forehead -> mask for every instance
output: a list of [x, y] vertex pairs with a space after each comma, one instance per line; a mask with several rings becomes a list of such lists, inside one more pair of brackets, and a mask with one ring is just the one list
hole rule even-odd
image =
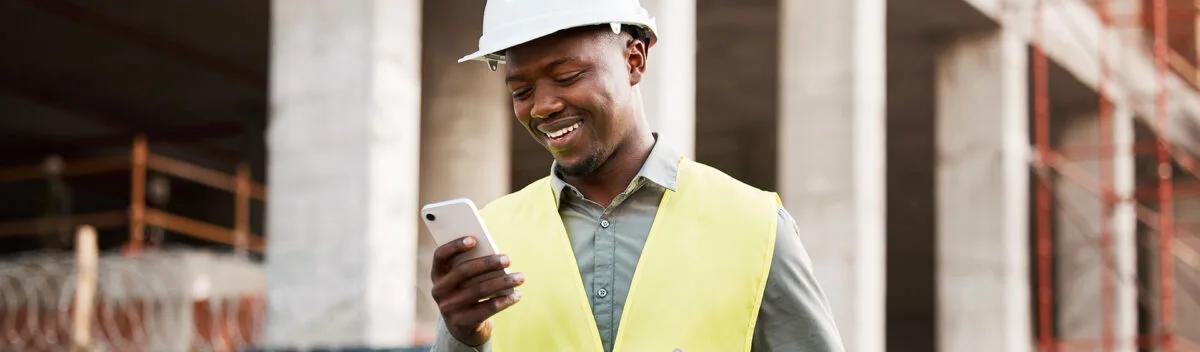
[[560, 64], [571, 62], [577, 62], [586, 63], [599, 61], [603, 53], [609, 52], [608, 47], [610, 37], [594, 28], [577, 28], [548, 35], [509, 49], [505, 52], [506, 60], [506, 69], [510, 77], [527, 74], [545, 69], [550, 69]]

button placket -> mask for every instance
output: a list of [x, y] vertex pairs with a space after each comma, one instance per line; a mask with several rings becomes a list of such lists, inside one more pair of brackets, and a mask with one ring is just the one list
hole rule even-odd
[[594, 241], [595, 245], [592, 290], [593, 312], [601, 331], [601, 340], [606, 344], [611, 343], [614, 338], [613, 334], [615, 325], [613, 300], [609, 297], [614, 280], [615, 270], [615, 236], [613, 222], [608, 218], [609, 214], [601, 214], [598, 224], [600, 228], [596, 229]]

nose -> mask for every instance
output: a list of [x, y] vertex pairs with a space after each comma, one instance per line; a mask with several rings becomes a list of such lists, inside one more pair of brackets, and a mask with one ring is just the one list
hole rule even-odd
[[564, 103], [559, 97], [553, 94], [539, 94], [534, 99], [534, 103], [530, 111], [531, 118], [543, 119], [548, 118], [564, 109]]

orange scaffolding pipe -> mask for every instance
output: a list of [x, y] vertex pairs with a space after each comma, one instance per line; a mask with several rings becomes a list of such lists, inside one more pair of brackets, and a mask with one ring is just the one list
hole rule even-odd
[[1099, 224], [1101, 256], [1103, 262], [1101, 278], [1102, 338], [1102, 351], [1112, 351], [1115, 346], [1115, 322], [1114, 265], [1111, 223], [1115, 200], [1112, 190], [1113, 153], [1111, 124], [1112, 106], [1109, 100], [1107, 88], [1110, 72], [1107, 55], [1109, 30], [1111, 26], [1109, 10], [1109, 0], [1098, 0], [1097, 9], [1101, 25], [1101, 31], [1098, 44], [1100, 73], [1097, 87], [1099, 108], [1098, 106], [1099, 143], [1101, 158], [1099, 163], [1099, 179], [1101, 194], [1101, 219]]
[[[1037, 277], [1038, 349], [1042, 352], [1057, 351], [1057, 345], [1054, 340], [1052, 313], [1053, 302], [1051, 280], [1052, 253], [1050, 213], [1051, 201], [1051, 185], [1048, 177], [1040, 177], [1035, 192], [1037, 211], [1036, 221]], [[1035, 42], [1032, 49], [1033, 82], [1034, 96], [1034, 117], [1035, 143], [1040, 162], [1038, 167], [1044, 174], [1048, 163], [1052, 158], [1049, 143], [1049, 109], [1047, 59], [1042, 49], [1043, 42], [1042, 13], [1045, 0], [1038, 0], [1033, 14]]]
[[137, 253], [141, 251], [145, 238], [144, 234], [145, 218], [145, 184], [147, 169], [148, 148], [145, 136], [139, 135], [134, 140], [131, 152], [131, 184], [129, 216], [129, 226], [130, 234], [128, 252]]
[[1172, 246], [1174, 233], [1171, 177], [1172, 179], [1171, 160], [1165, 138], [1167, 127], [1167, 99], [1165, 83], [1167, 72], [1168, 47], [1167, 38], [1167, 10], [1165, 0], [1153, 0], [1153, 50], [1156, 73], [1156, 95], [1155, 100], [1157, 155], [1157, 171], [1159, 214], [1158, 212], [1159, 230], [1158, 256], [1159, 266], [1159, 311], [1159, 326], [1162, 338], [1162, 350], [1174, 351], [1174, 298], [1173, 294], [1174, 286]]

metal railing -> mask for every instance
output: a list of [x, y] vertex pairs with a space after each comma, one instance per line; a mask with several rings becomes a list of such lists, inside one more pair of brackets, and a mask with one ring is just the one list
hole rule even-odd
[[[248, 251], [261, 253], [265, 244], [261, 235], [252, 233], [250, 227], [251, 200], [266, 202], [267, 187], [252, 180], [249, 165], [240, 162], [232, 175], [150, 152], [145, 136], [139, 136], [134, 139], [129, 156], [106, 156], [65, 162], [59, 175], [69, 177], [126, 171], [130, 173], [131, 185], [128, 209], [0, 222], [0, 237], [40, 234], [53, 226], [76, 226], [87, 224], [100, 228], [112, 228], [128, 226], [130, 231], [128, 249], [134, 252], [140, 251], [145, 243], [145, 230], [148, 225], [206, 241], [231, 245], [240, 252]], [[185, 180], [233, 194], [234, 227], [230, 228], [182, 216], [148, 206], [146, 202], [147, 172], [155, 172]], [[42, 166], [35, 165], [0, 169], [0, 183], [34, 180], [48, 177]]]

